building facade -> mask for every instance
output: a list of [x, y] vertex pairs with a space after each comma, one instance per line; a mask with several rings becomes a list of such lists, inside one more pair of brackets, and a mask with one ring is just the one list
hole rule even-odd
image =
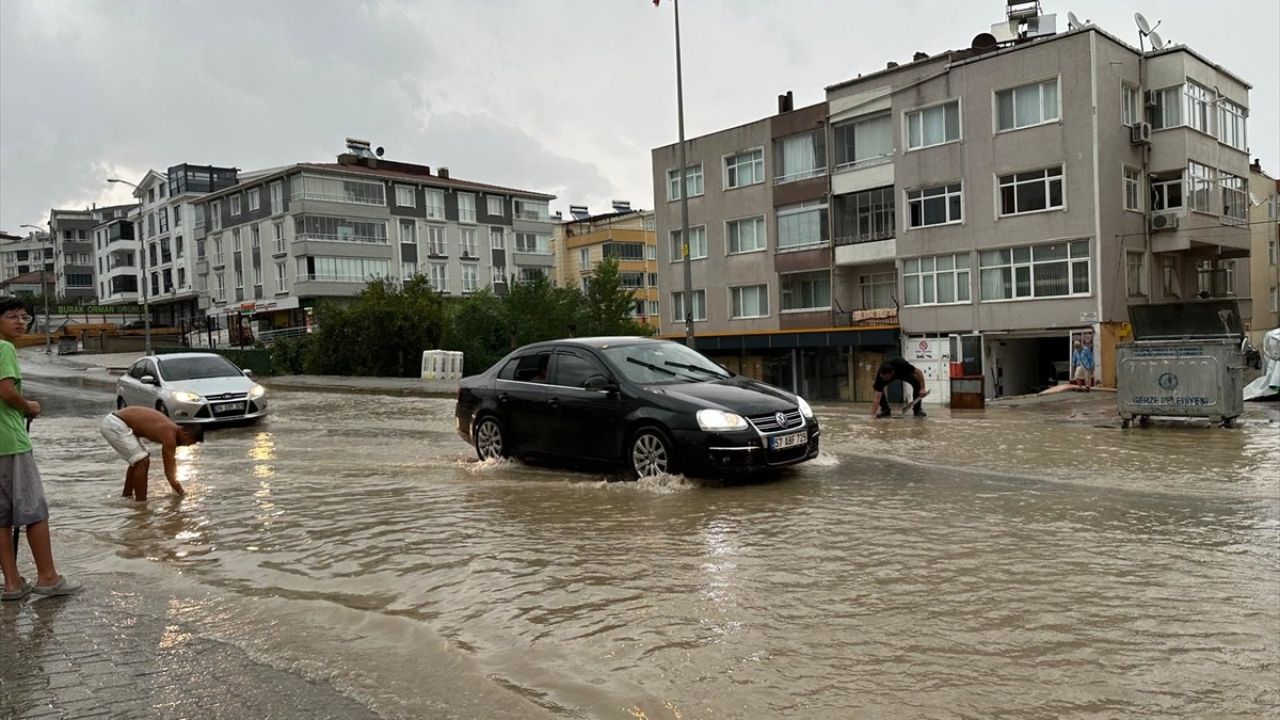
[[1249, 292], [1252, 302], [1252, 319], [1250, 337], [1255, 347], [1262, 348], [1262, 338], [1268, 330], [1280, 327], [1280, 239], [1280, 181], [1263, 171], [1259, 161], [1251, 165], [1249, 178], [1251, 249], [1249, 281]]
[[[737, 324], [745, 331], [776, 332], [790, 308], [795, 323], [817, 323], [822, 308], [797, 308], [785, 298], [786, 274], [818, 272], [824, 253], [831, 267], [829, 325], [881, 322], [902, 328], [886, 354], [901, 354], [923, 369], [939, 400], [946, 401], [951, 362], [964, 362], [964, 374], [981, 378], [986, 397], [1032, 392], [1065, 379], [1073, 338], [1093, 344], [1098, 360], [1095, 381], [1114, 383], [1114, 345], [1128, 336], [1128, 306], [1134, 304], [1236, 296], [1234, 278], [1247, 276], [1249, 251], [1246, 129], [1249, 84], [1182, 45], [1143, 53], [1091, 25], [1056, 34], [1012, 36], [1002, 43], [976, 38], [973, 48], [914, 59], [828, 87], [822, 118], [795, 126], [789, 136], [771, 130], [785, 115], [690, 141], [697, 184], [690, 196], [691, 235], [696, 239], [694, 257], [722, 268], [693, 276], [721, 277], [727, 292], [712, 291], [706, 301], [707, 335]], [[775, 233], [774, 247], [746, 270], [732, 267], [734, 219], [758, 213]], [[826, 233], [807, 262], [780, 266], [792, 228], [781, 223], [792, 214], [823, 213]], [[730, 180], [736, 157], [764, 146], [773, 140], [774, 186], [738, 189]], [[858, 400], [859, 370], [879, 363], [875, 354], [853, 352], [827, 359], [830, 374], [848, 373]], [[673, 195], [674, 147], [654, 151], [655, 189], [661, 198]], [[778, 198], [796, 173], [820, 175], [827, 195]], [[670, 232], [679, 204], [671, 203], [659, 216], [659, 231]], [[736, 282], [756, 286], [754, 307], [733, 288]], [[1247, 296], [1240, 296], [1243, 316], [1252, 313]], [[798, 367], [802, 382], [810, 368]]]
[[16, 276], [41, 271], [41, 255], [44, 259], [44, 269], [51, 280], [54, 276], [53, 250], [48, 233], [33, 231], [24, 236], [12, 235], [0, 232], [0, 280], [7, 280]]
[[447, 169], [383, 160], [369, 151], [367, 143], [352, 141], [336, 163], [301, 163], [241, 178], [235, 186], [214, 191], [196, 200], [196, 214], [206, 222], [195, 229], [196, 281], [204, 314], [211, 326], [222, 327], [250, 316], [260, 332], [278, 332], [306, 325], [308, 309], [323, 298], [353, 298], [375, 277], [406, 279], [422, 274], [438, 291], [459, 297], [487, 287], [504, 293], [509, 284], [541, 274], [553, 279], [552, 226], [548, 205], [553, 196], [452, 178]]
[[617, 260], [622, 285], [632, 290], [635, 303], [632, 317], [653, 327], [657, 333], [661, 331], [662, 323], [654, 213], [630, 209], [628, 205], [615, 203], [613, 212], [591, 216], [583, 206], [570, 208], [574, 218], [556, 226], [553, 244], [557, 254], [557, 284], [562, 287], [575, 287], [585, 292], [590, 282], [594, 269], [602, 260], [610, 258]]

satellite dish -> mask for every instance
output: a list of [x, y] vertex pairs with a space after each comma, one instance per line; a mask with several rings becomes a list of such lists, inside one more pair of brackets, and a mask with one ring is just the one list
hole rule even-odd
[[1144, 35], [1148, 35], [1151, 33], [1152, 29], [1145, 17], [1139, 12], [1134, 12], [1134, 19], [1140, 31]]
[[1154, 50], [1161, 50], [1164, 46], [1164, 42], [1158, 33], [1153, 30], [1148, 36]]
[[1079, 29], [1082, 26], [1078, 19], [1074, 12], [1068, 12], [1068, 29], [1072, 31]]
[[375, 151], [376, 155], [380, 158], [384, 155], [384, 149], [382, 146], [378, 146]]

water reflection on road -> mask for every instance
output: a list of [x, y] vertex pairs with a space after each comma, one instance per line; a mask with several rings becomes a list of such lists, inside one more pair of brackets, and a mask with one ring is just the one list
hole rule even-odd
[[860, 411], [822, 410], [826, 450], [818, 461], [777, 478], [730, 486], [673, 478], [621, 484], [604, 475], [506, 462], [478, 463], [454, 434], [451, 401], [298, 393], [273, 397], [274, 417], [259, 426], [219, 430], [179, 461], [187, 498], [173, 498], [158, 479], [144, 508], [118, 497], [124, 469], [97, 435], [93, 416], [110, 408], [102, 398], [65, 397], [37, 427], [38, 455], [63, 539], [85, 538], [77, 563], [149, 563], [224, 594], [210, 625], [261, 652], [306, 657], [309, 630], [326, 626], [347, 639], [325, 646], [326, 677], [349, 684], [389, 716], [413, 707], [413, 693], [446, 693], [430, 670], [455, 663], [449, 682], [488, 684], [512, 692], [555, 717], [669, 718], [1256, 717], [1280, 704], [1275, 674], [1280, 662], [1280, 436], [1269, 408], [1238, 432], [1160, 427], [1141, 432], [1042, 422], [1016, 413], [871, 424]]

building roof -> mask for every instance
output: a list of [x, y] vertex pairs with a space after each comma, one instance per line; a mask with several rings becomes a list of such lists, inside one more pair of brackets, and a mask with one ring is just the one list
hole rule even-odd
[[562, 225], [573, 225], [590, 224], [601, 221], [617, 219], [634, 215], [643, 215], [646, 211], [639, 209], [631, 209], [627, 210], [619, 211], [588, 216], [587, 218], [565, 220]]
[[[41, 272], [35, 271], [15, 276], [0, 282], [0, 287], [7, 287], [15, 284], [20, 285], [30, 284], [37, 285], [41, 284]], [[52, 272], [46, 274], [46, 285], [53, 285], [57, 282]]]

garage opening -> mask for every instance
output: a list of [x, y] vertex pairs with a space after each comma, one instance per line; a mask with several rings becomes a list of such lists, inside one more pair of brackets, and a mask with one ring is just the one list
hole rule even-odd
[[994, 342], [991, 370], [995, 376], [993, 380], [995, 397], [1036, 393], [1060, 383], [1067, 383], [1070, 379], [1070, 340], [1068, 336], [1060, 336], [1025, 338], [1005, 338]]

